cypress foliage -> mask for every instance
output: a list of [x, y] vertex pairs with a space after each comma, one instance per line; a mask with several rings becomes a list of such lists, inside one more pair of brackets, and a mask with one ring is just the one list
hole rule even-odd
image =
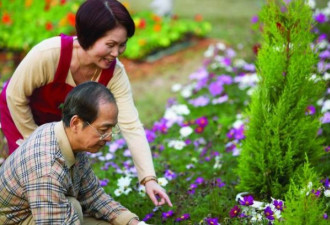
[[328, 224], [328, 221], [322, 218], [324, 212], [325, 206], [323, 199], [320, 197], [316, 197], [312, 192], [312, 190], [316, 190], [319, 186], [319, 175], [313, 170], [307, 160], [302, 169], [292, 178], [290, 183], [289, 190], [285, 195], [285, 208], [282, 213], [283, 221], [276, 221], [275, 224], [292, 225], [322, 225]]
[[321, 140], [317, 138], [317, 131], [320, 126], [319, 117], [306, 115], [305, 111], [308, 105], [316, 101], [321, 96], [325, 85], [310, 78], [315, 70], [315, 65], [317, 61], [317, 56], [310, 47], [314, 36], [310, 31], [312, 27], [312, 10], [301, 0], [294, 0], [287, 4], [277, 2], [273, 0], [268, 0], [266, 5], [260, 14], [260, 18], [263, 23], [263, 41], [257, 57], [257, 70], [260, 80], [259, 85], [253, 95], [247, 114], [249, 120], [246, 131], [246, 136], [238, 162], [237, 172], [241, 180], [237, 187], [239, 190], [252, 192], [257, 197], [263, 199], [272, 197], [283, 199], [285, 193], [288, 189], [290, 179], [297, 169], [303, 165], [306, 154], [312, 165], [317, 162], [324, 153]]

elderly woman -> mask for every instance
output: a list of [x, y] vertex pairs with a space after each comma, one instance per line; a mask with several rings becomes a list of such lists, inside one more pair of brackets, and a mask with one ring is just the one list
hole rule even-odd
[[[1, 124], [3, 132], [8, 141], [10, 154], [16, 149], [20, 141], [27, 138], [40, 124], [61, 120], [61, 108], [65, 98], [71, 89], [80, 84], [87, 81], [96, 81], [106, 86], [114, 95], [119, 109], [118, 122], [123, 135], [131, 152], [138, 174], [138, 179], [146, 188], [147, 193], [156, 206], [165, 204], [166, 192], [157, 184], [150, 148], [146, 138], [145, 133], [134, 104], [129, 80], [124, 67], [117, 57], [125, 51], [128, 39], [134, 35], [135, 25], [127, 9], [119, 2], [115, 0], [88, 0], [79, 7], [76, 16], [76, 37], [63, 35], [47, 39], [36, 45], [24, 58], [3, 90], [0, 99]], [[160, 199], [156, 199], [156, 195], [161, 195]], [[106, 132], [99, 129], [100, 133]]]

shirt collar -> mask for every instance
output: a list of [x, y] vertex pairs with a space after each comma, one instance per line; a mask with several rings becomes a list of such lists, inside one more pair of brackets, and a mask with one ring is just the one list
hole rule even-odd
[[54, 132], [60, 147], [61, 153], [62, 153], [65, 160], [65, 163], [68, 167], [69, 168], [73, 165], [75, 164], [75, 157], [69, 141], [64, 128], [64, 123], [61, 121], [55, 124]]

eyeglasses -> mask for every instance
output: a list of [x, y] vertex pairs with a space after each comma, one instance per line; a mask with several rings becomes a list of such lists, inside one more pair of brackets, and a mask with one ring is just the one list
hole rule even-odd
[[87, 124], [96, 130], [96, 131], [100, 136], [100, 138], [98, 139], [103, 140], [111, 136], [114, 137], [114, 136], [119, 134], [120, 133], [120, 129], [118, 125], [119, 124], [117, 124], [111, 128], [111, 132], [105, 133], [106, 132], [102, 133], [99, 130], [93, 126], [88, 122], [86, 122]]

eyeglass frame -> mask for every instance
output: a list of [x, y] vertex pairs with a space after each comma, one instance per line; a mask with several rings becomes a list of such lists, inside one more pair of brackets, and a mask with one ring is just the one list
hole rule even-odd
[[[117, 124], [111, 127], [111, 132], [106, 133], [102, 134], [99, 130], [88, 122], [86, 120], [86, 123], [90, 126], [95, 129], [95, 130], [99, 135], [100, 136], [99, 140], [101, 141], [111, 136], [111, 137], [115, 137], [114, 136], [119, 134], [121, 131], [119, 125]], [[114, 127], [117, 131], [113, 132]]]

